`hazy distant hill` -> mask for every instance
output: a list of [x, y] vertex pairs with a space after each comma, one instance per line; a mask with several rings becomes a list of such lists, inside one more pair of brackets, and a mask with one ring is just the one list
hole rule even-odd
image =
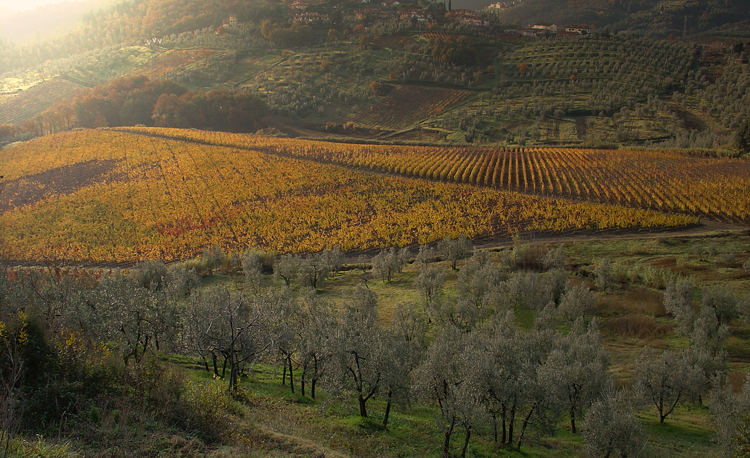
[[745, 31], [750, 17], [750, 11], [747, 0], [677, 0], [668, 2], [657, 0], [525, 0], [522, 4], [506, 12], [501, 19], [505, 22], [526, 25], [532, 23], [591, 24], [601, 27], [608, 27], [614, 30], [625, 30], [649, 32], [657, 35], [680, 34], [685, 30], [688, 34], [692, 34], [731, 24], [744, 25]]
[[0, 10], [0, 39], [8, 40], [17, 43], [22, 43], [37, 40], [47, 39], [66, 32], [74, 28], [86, 14], [91, 12], [107, 2], [99, 0], [89, 0], [87, 1], [68, 1], [40, 7], [29, 11], [17, 12], [8, 9]]

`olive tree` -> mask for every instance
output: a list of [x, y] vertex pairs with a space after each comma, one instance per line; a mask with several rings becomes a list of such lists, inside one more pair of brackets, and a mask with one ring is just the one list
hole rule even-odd
[[693, 302], [696, 292], [694, 284], [689, 280], [683, 278], [678, 280], [670, 280], [667, 285], [664, 295], [664, 302], [665, 310], [673, 316], [677, 322], [680, 330], [683, 334], [688, 335], [692, 332], [694, 323], [696, 318], [693, 306]]
[[132, 359], [138, 364], [153, 342], [154, 334], [154, 327], [158, 304], [156, 296], [150, 291], [137, 285], [134, 281], [122, 275], [116, 275], [102, 280], [97, 288], [95, 298], [95, 311], [93, 315], [96, 319], [96, 334], [109, 341], [117, 343], [125, 365]]
[[382, 386], [382, 391], [386, 401], [386, 407], [383, 420], [383, 427], [387, 428], [390, 414], [393, 403], [404, 404], [409, 401], [410, 375], [419, 363], [424, 353], [426, 327], [427, 323], [417, 311], [413, 305], [402, 304], [395, 313], [393, 326], [384, 331], [385, 345], [384, 350], [386, 354], [384, 361], [388, 363], [384, 366]]
[[665, 419], [672, 413], [678, 404], [695, 394], [696, 387], [702, 386], [704, 382], [704, 373], [690, 361], [689, 353], [685, 350], [679, 351], [665, 351], [660, 354], [647, 347], [637, 358], [635, 366], [635, 387], [641, 393], [656, 407], [660, 423], [664, 423]]
[[431, 319], [430, 312], [435, 304], [440, 298], [443, 286], [447, 278], [447, 273], [438, 266], [431, 264], [421, 264], [419, 273], [414, 282], [415, 287], [422, 295], [425, 314]]
[[472, 430], [481, 423], [481, 414], [480, 393], [475, 382], [476, 371], [470, 364], [476, 360], [469, 357], [469, 341], [466, 334], [453, 327], [447, 326], [439, 333], [427, 351], [421, 363], [415, 371], [413, 378], [413, 388], [418, 397], [438, 405], [440, 414], [438, 422], [443, 432], [443, 456], [450, 456], [450, 443], [456, 426], [462, 426], [465, 432], [461, 456], [465, 456]]
[[452, 270], [457, 270], [457, 263], [458, 261], [467, 257], [472, 253], [473, 249], [472, 242], [463, 234], [456, 239], [445, 238], [438, 243], [438, 251], [444, 259], [450, 261]]
[[360, 285], [349, 299], [341, 316], [339, 324], [332, 330], [333, 336], [331, 343], [335, 345], [332, 351], [331, 370], [328, 375], [329, 385], [334, 392], [354, 391], [357, 397], [360, 417], [368, 417], [367, 402], [377, 394], [382, 386], [384, 369], [391, 363], [385, 360], [387, 355], [384, 335], [376, 315], [376, 300], [372, 292]]
[[609, 361], [607, 351], [602, 345], [595, 323], [586, 328], [583, 320], [579, 319], [574, 325], [570, 334], [558, 337], [556, 348], [548, 355], [546, 360], [540, 369], [540, 377], [547, 381], [552, 393], [566, 406], [570, 420], [571, 432], [577, 433], [576, 420], [612, 384], [608, 374], [608, 367]]
[[584, 317], [588, 314], [593, 313], [595, 306], [595, 297], [588, 287], [582, 284], [576, 286], [568, 284], [560, 300], [558, 311], [564, 318], [570, 322], [574, 322], [580, 317]]
[[739, 393], [734, 393], [730, 386], [725, 379], [717, 378], [715, 385], [710, 395], [710, 409], [716, 428], [717, 439], [725, 456], [747, 456], [750, 451], [750, 376], [746, 376], [745, 383]]
[[614, 392], [609, 390], [602, 398], [593, 402], [585, 417], [582, 434], [587, 444], [586, 449], [590, 456], [608, 457], [613, 456], [627, 457], [640, 456], [643, 452], [644, 442], [644, 434], [640, 423], [634, 414], [628, 401], [632, 394], [622, 391]]
[[248, 288], [256, 294], [260, 292], [262, 277], [263, 261], [260, 253], [254, 250], [246, 250], [241, 257], [241, 262], [243, 274], [244, 275], [246, 288]]
[[377, 255], [373, 257], [371, 261], [374, 275], [381, 278], [382, 282], [391, 282], [393, 275], [401, 272], [405, 263], [404, 257], [399, 255], [399, 253], [394, 247], [389, 249], [380, 251]]
[[300, 379], [301, 389], [301, 394], [305, 396], [306, 382], [310, 382], [310, 395], [313, 400], [316, 396], [316, 388], [318, 383], [324, 376], [332, 358], [332, 353], [336, 348], [336, 342], [333, 340], [337, 334], [334, 330], [338, 324], [330, 305], [312, 292], [299, 297], [298, 304], [302, 325], [299, 329], [299, 353], [301, 361], [302, 371]]
[[269, 322], [268, 310], [272, 308], [272, 304], [280, 299], [272, 292], [264, 296], [249, 297], [241, 294], [233, 294], [225, 287], [219, 286], [200, 291], [192, 295], [190, 299], [188, 316], [190, 330], [197, 344], [205, 350], [218, 352], [224, 356], [230, 368], [229, 385], [230, 391], [236, 391], [239, 377], [242, 367], [257, 358], [272, 345], [272, 339], [269, 333]]

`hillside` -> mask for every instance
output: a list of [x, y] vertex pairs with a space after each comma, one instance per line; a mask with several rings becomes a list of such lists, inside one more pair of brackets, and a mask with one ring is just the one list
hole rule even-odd
[[[358, 252], [387, 247], [423, 244], [463, 233], [474, 239], [508, 239], [515, 233], [557, 233], [591, 231], [657, 229], [694, 225], [699, 221], [693, 216], [611, 204], [577, 202], [551, 196], [543, 197], [497, 189], [368, 173], [368, 168], [352, 169], [350, 163], [305, 154], [301, 147], [323, 152], [333, 144], [288, 141], [264, 137], [240, 137], [238, 145], [229, 134], [182, 131], [96, 131], [71, 132], [28, 142], [0, 151], [0, 165], [6, 174], [0, 207], [2, 212], [0, 244], [2, 258], [26, 263], [43, 262], [126, 263], [153, 258], [175, 260], [192, 257], [206, 247], [218, 246], [230, 251], [240, 251], [249, 246], [281, 253], [315, 252], [336, 246], [344, 250]], [[449, 154], [469, 159], [477, 157], [469, 151], [454, 150]], [[575, 171], [577, 176], [600, 180], [595, 171]], [[425, 161], [441, 168], [452, 168], [425, 154]], [[388, 171], [386, 167], [372, 163], [369, 170]], [[723, 181], [719, 166], [711, 179]], [[369, 157], [366, 145], [362, 150], [362, 159]]]
[[[565, 25], [587, 23], [586, 11], [599, 10], [590, 2], [575, 2], [558, 21], [556, 32], [526, 28], [535, 14], [560, 10], [539, 2], [524, 2], [500, 14], [444, 11], [440, 2], [421, 9], [417, 3], [405, 2], [397, 7], [365, 6], [353, 1], [319, 2], [297, 6], [255, 2], [216, 1], [207, 9], [182, 0], [141, 0], [100, 13], [83, 28], [50, 46], [6, 49], [0, 56], [7, 70], [0, 75], [0, 113], [7, 113], [0, 122], [22, 124], [26, 137], [70, 127], [88, 127], [64, 108], [72, 93], [65, 90], [50, 98], [43, 86], [62, 79], [87, 87], [108, 86], [114, 79], [140, 76], [177, 83], [187, 89], [251, 92], [273, 109], [267, 123], [288, 134], [324, 137], [330, 133], [355, 139], [464, 144], [620, 146], [647, 145], [740, 154], [750, 149], [748, 66], [750, 41], [730, 28], [708, 27], [730, 13], [739, 21], [744, 20], [736, 1], [694, 7], [706, 27], [677, 34], [642, 32], [660, 6], [648, 3], [613, 2], [600, 13], [619, 18], [624, 26], [599, 26], [579, 32], [565, 32]], [[679, 17], [689, 2], [671, 4], [668, 13]], [[199, 11], [181, 18], [163, 11]], [[156, 120], [147, 118], [138, 122], [151, 126]], [[23, 111], [13, 106], [24, 100]]]

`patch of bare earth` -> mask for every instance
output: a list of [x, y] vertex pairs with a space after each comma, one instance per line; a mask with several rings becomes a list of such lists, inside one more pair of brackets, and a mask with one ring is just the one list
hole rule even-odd
[[114, 160], [92, 160], [71, 165], [55, 168], [33, 175], [29, 175], [3, 183], [0, 194], [0, 213], [19, 207], [36, 203], [52, 195], [66, 195], [102, 180], [118, 163]]

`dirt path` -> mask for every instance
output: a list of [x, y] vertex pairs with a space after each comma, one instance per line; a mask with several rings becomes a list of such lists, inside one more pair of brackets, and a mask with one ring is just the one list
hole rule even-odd
[[[529, 233], [520, 233], [521, 238], [527, 243], [556, 243], [602, 241], [611, 240], [645, 240], [671, 238], [700, 238], [716, 236], [723, 236], [737, 234], [750, 234], [750, 226], [732, 224], [702, 219], [701, 224], [684, 228], [677, 228], [648, 231], [580, 231], [568, 233], [547, 234]], [[512, 238], [505, 236], [482, 238], [473, 240], [474, 248], [479, 250], [494, 251], [514, 246]], [[370, 258], [376, 254], [378, 250], [370, 250], [356, 253], [349, 252], [345, 256], [344, 264], [356, 264], [369, 263]], [[417, 244], [408, 247], [413, 251], [417, 249]]]

